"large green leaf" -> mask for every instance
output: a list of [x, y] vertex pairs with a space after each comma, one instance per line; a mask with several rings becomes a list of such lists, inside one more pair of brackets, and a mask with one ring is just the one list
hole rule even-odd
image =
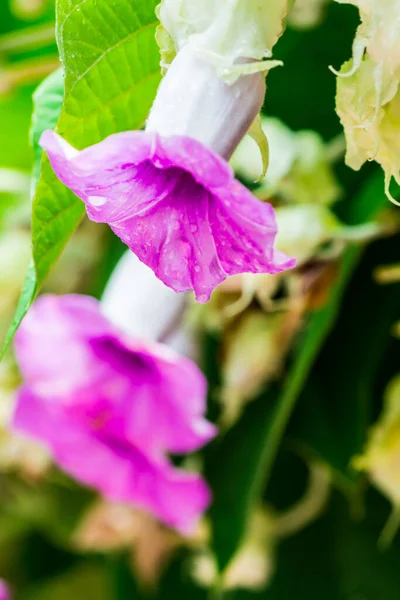
[[[65, 99], [57, 126], [57, 131], [76, 147], [80, 149], [97, 142], [109, 135], [120, 131], [140, 128], [146, 119], [159, 82], [159, 55], [155, 40], [156, 17], [154, 13], [156, 0], [57, 0], [57, 34], [60, 53], [65, 73]], [[40, 175], [33, 204], [32, 224], [33, 262], [17, 311], [6, 341], [7, 346], [48, 273], [84, 214], [84, 205], [72, 193], [56, 179], [47, 157], [43, 157]]]
[[[214, 490], [215, 498], [211, 511], [213, 527], [213, 544], [221, 571], [225, 568], [238, 548], [247, 524], [249, 515], [261, 496], [263, 490], [268, 482], [276, 455], [293, 410], [307, 380], [319, 352], [337, 317], [344, 291], [361, 254], [360, 247], [350, 247], [344, 254], [336, 283], [331, 291], [327, 304], [321, 309], [313, 313], [308, 323], [301, 341], [295, 353], [295, 359], [287, 376], [282, 385], [270, 389], [266, 395], [249, 406], [242, 419], [221, 441], [216, 443], [208, 458], [208, 474]], [[380, 175], [370, 179], [357, 197], [353, 200], [348, 216], [349, 222], [362, 223], [368, 220], [382, 208], [386, 202], [382, 185], [382, 179]]]

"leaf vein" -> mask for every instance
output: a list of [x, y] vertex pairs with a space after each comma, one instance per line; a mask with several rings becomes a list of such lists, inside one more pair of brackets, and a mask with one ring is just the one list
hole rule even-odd
[[132, 32], [132, 33], [109, 48], [100, 56], [80, 75], [77, 78], [71, 87], [69, 91], [69, 95], [71, 95], [74, 89], [79, 82], [98, 64], [111, 52], [120, 46], [124, 44], [134, 38], [140, 34], [144, 31], [153, 28], [156, 24], [156, 20], [140, 30]]

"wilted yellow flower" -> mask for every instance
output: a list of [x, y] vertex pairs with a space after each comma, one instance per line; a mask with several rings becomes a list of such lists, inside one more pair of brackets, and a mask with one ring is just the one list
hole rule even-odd
[[400, 37], [400, 3], [396, 0], [336, 0], [340, 3], [352, 3], [359, 8], [362, 21], [357, 31], [353, 46], [353, 59], [342, 66], [337, 82], [337, 111], [345, 131], [347, 146], [346, 163], [357, 171], [366, 160], [375, 160], [381, 165], [385, 173], [385, 192], [393, 200], [389, 191], [390, 182], [392, 177], [400, 184], [400, 124], [400, 95], [399, 91], [400, 73], [400, 54], [398, 41]]

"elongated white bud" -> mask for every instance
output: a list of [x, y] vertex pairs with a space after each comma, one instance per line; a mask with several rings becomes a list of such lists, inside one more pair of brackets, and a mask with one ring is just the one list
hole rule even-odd
[[259, 113], [263, 103], [266, 89], [264, 72], [242, 75], [233, 83], [229, 84], [219, 77], [213, 66], [199, 58], [191, 50], [189, 46], [185, 46], [176, 56], [161, 83], [147, 123], [146, 130], [156, 132], [163, 136], [183, 135], [196, 139], [226, 159], [229, 159]]

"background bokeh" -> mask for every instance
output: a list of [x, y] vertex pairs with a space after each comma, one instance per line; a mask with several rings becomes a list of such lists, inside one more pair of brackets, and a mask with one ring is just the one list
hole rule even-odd
[[[399, 211], [385, 199], [381, 169], [371, 162], [355, 173], [344, 165], [342, 128], [335, 112], [335, 78], [327, 66], [339, 67], [348, 58], [359, 18], [355, 7], [327, 2], [309, 2], [309, 11], [298, 6], [273, 54], [285, 64], [269, 73], [264, 125], [277, 133], [271, 148], [284, 164], [281, 176], [254, 185], [251, 174], [258, 159], [256, 147], [250, 146], [233, 157], [237, 175], [259, 196], [271, 200], [277, 208], [281, 247], [300, 258], [298, 269], [277, 279], [262, 277], [229, 281], [215, 292], [209, 304], [200, 307], [189, 301], [185, 320], [196, 339], [199, 358], [209, 382], [209, 418], [219, 423], [221, 434], [194, 461], [203, 468], [214, 494], [214, 503], [200, 527], [190, 539], [183, 539], [131, 508], [107, 504], [54, 468], [44, 449], [10, 431], [9, 423], [20, 378], [10, 349], [0, 366], [0, 577], [10, 583], [16, 600], [66, 600], [75, 596], [109, 600], [153, 597], [165, 600], [216, 598], [286, 600], [295, 597], [306, 600], [397, 600], [400, 596], [400, 538], [389, 539], [396, 528], [396, 513], [385, 529], [390, 514], [400, 501], [400, 388], [398, 382], [400, 279], [398, 270], [386, 268], [399, 262]], [[55, 38], [54, 3], [50, 0], [2, 0], [0, 4], [0, 343], [5, 336], [12, 319], [31, 256], [31, 176], [35, 159], [30, 140], [33, 92], [43, 79], [60, 66]], [[87, 293], [99, 298], [124, 249], [108, 228], [83, 220], [44, 284], [42, 291]], [[390, 419], [384, 411], [389, 401], [395, 409]], [[298, 134], [302, 130], [314, 130], [314, 136]], [[218, 583], [218, 567], [226, 574]]]

